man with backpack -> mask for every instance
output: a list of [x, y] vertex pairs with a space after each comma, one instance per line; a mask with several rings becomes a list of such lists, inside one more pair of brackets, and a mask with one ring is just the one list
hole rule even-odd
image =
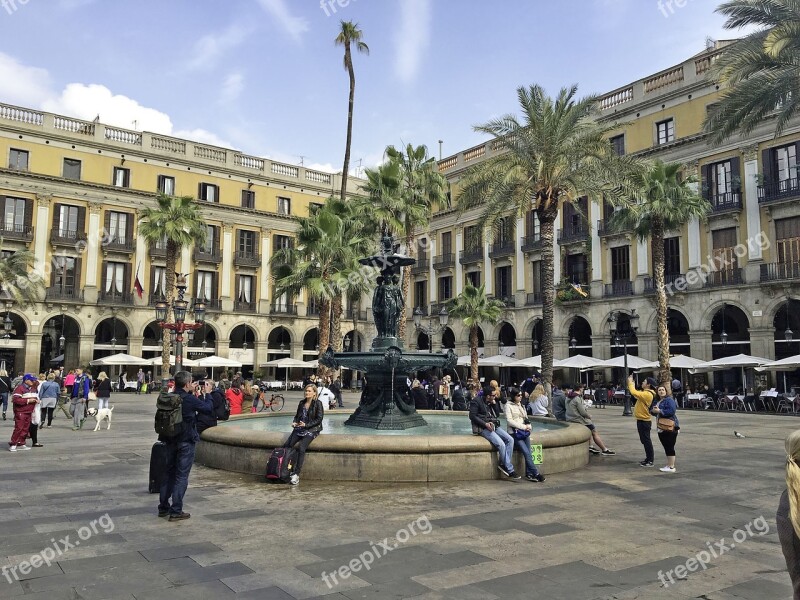
[[[164, 442], [166, 461], [164, 476], [161, 482], [158, 517], [169, 517], [170, 522], [188, 519], [191, 515], [183, 511], [183, 500], [188, 484], [189, 475], [194, 461], [196, 443], [199, 439], [196, 425], [198, 413], [211, 416], [214, 410], [210, 395], [205, 393], [196, 396], [197, 386], [193, 384], [191, 372], [181, 370], [175, 374], [175, 394], [160, 394], [157, 404], [156, 430], [159, 434], [159, 441]], [[205, 391], [211, 387], [207, 385]]]
[[638, 464], [643, 467], [654, 467], [654, 450], [650, 435], [652, 424], [651, 407], [656, 398], [655, 387], [656, 389], [656, 382], [654, 378], [648, 376], [642, 384], [642, 391], [636, 390], [633, 376], [629, 376], [627, 382], [631, 396], [635, 398], [634, 414], [637, 424], [640, 441], [644, 447], [646, 455], [645, 459]]
[[70, 392], [70, 410], [73, 420], [73, 425], [72, 430], [75, 431], [80, 429], [86, 417], [86, 412], [88, 408], [87, 404], [91, 387], [91, 380], [80, 367], [75, 370], [75, 377]]

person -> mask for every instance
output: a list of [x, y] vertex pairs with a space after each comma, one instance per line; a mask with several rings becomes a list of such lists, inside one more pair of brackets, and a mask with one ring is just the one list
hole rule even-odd
[[323, 405], [329, 409], [336, 409], [336, 399], [329, 387], [330, 378], [326, 378], [320, 381], [320, 385], [317, 389], [317, 398]]
[[419, 380], [415, 379], [412, 383], [411, 390], [411, 396], [417, 410], [428, 410], [428, 401], [427, 394], [423, 388]]
[[136, 394], [141, 394], [141, 391], [144, 384], [144, 373], [142, 369], [140, 368], [137, 373], [136, 392]]
[[10, 451], [15, 452], [19, 449], [28, 450], [31, 448], [26, 445], [26, 440], [29, 435], [32, 416], [35, 406], [38, 401], [38, 395], [35, 389], [37, 382], [36, 377], [32, 374], [28, 373], [23, 375], [22, 382], [13, 390], [12, 400], [14, 412], [14, 419], [15, 423], [10, 442]]
[[545, 393], [544, 388], [541, 384], [537, 384], [530, 394], [530, 400], [529, 404], [531, 412], [531, 416], [547, 416], [548, 412], [547, 410], [549, 403], [549, 399]]
[[117, 385], [118, 385], [117, 391], [122, 392], [126, 391], [125, 390], [125, 376], [124, 372], [120, 372]]
[[659, 470], [662, 472], [669, 473], [676, 473], [675, 462], [676, 458], [675, 451], [675, 446], [678, 433], [680, 428], [677, 413], [677, 404], [673, 398], [667, 394], [666, 386], [660, 384], [656, 390], [659, 400], [653, 411], [658, 417], [674, 421], [674, 427], [673, 431], [659, 430], [658, 435], [660, 441], [665, 451], [667, 464]]
[[66, 375], [63, 380], [63, 386], [69, 391], [71, 391], [75, 378], [75, 369], [70, 369]]
[[255, 396], [255, 392], [251, 383], [250, 380], [247, 380], [242, 383], [242, 408], [241, 412], [244, 414], [251, 413], [254, 404]]
[[594, 443], [597, 447], [590, 445], [589, 449], [591, 453], [607, 456], [614, 456], [616, 453], [608, 448], [603, 442], [598, 433], [595, 426], [590, 418], [585, 406], [583, 396], [576, 391], [571, 391], [568, 395], [566, 410], [566, 421], [582, 424], [590, 430]]
[[521, 476], [515, 473], [511, 460], [514, 444], [513, 438], [505, 431], [500, 428], [497, 413], [494, 408], [496, 404], [495, 391], [489, 386], [475, 396], [470, 403], [469, 417], [472, 424], [473, 435], [480, 435], [492, 444], [498, 451], [498, 468], [508, 479], [521, 479]]
[[451, 395], [451, 378], [449, 375], [445, 375], [440, 382], [436, 391], [437, 393], [437, 403], [442, 409], [446, 410], [451, 408], [450, 393]]
[[2, 420], [7, 420], [7, 411], [9, 396], [12, 392], [11, 381], [6, 370], [7, 369], [0, 369], [0, 404], [2, 404]]
[[38, 430], [40, 429], [42, 422], [41, 399], [39, 390], [45, 379], [44, 373], [40, 373], [34, 385], [32, 386], [30, 391], [36, 393], [36, 401], [34, 404], [34, 408], [31, 414], [31, 419], [28, 434], [32, 442], [31, 447], [38, 448], [44, 446], [38, 442]]
[[566, 421], [566, 407], [567, 399], [566, 394], [570, 391], [570, 387], [566, 384], [561, 388], [554, 382], [552, 393], [552, 406], [553, 414], [558, 421]]
[[536, 386], [536, 384], [533, 377], [529, 376], [523, 382], [520, 387], [523, 394], [523, 399], [527, 399], [530, 398]]
[[304, 397], [299, 403], [292, 425], [293, 430], [284, 444], [285, 448], [297, 447], [298, 453], [293, 473], [290, 478], [290, 484], [295, 485], [299, 484], [301, 472], [308, 447], [321, 432], [324, 413], [323, 403], [318, 398], [318, 391], [316, 385], [310, 384], [304, 388]]
[[463, 385], [457, 384], [453, 387], [452, 396], [452, 409], [455, 411], [468, 411], [468, 402], [465, 395]]
[[[532, 427], [527, 417], [525, 409], [522, 405], [523, 392], [515, 388], [509, 388], [509, 395], [510, 401], [506, 403], [504, 411], [508, 426], [508, 433], [513, 437], [515, 447], [523, 454], [526, 472], [525, 479], [532, 482], [544, 482], [545, 478], [539, 471], [533, 462], [530, 439]], [[536, 392], [541, 386], [537, 386], [532, 393]], [[542, 395], [544, 394], [542, 387]]]
[[794, 591], [794, 598], [800, 598], [800, 465], [800, 429], [790, 432], [785, 441], [785, 449], [787, 457], [785, 473], [786, 488], [781, 495], [776, 516], [776, 522], [780, 543]]
[[642, 391], [636, 390], [633, 376], [629, 375], [627, 381], [628, 389], [631, 395], [635, 400], [634, 411], [640, 442], [644, 446], [645, 454], [645, 458], [639, 464], [643, 467], [654, 467], [654, 449], [651, 439], [652, 417], [650, 410], [656, 398], [656, 391], [655, 393], [656, 382], [654, 378], [648, 376], [642, 384]]
[[241, 384], [239, 380], [235, 379], [225, 393], [225, 397], [228, 401], [231, 409], [231, 415], [242, 414], [243, 404], [243, 394], [241, 390]]
[[96, 392], [98, 405], [97, 408], [98, 411], [104, 408], [108, 408], [111, 392], [111, 382], [107, 375], [103, 370], [98, 374], [95, 394]]
[[198, 382], [197, 388], [205, 399], [210, 399], [213, 409], [212, 414], [198, 413], [196, 419], [196, 428], [199, 435], [208, 428], [217, 426], [218, 422], [218, 416], [224, 409], [226, 400], [223, 393], [214, 383], [211, 379], [205, 379]]
[[153, 379], [152, 374], [152, 370], [148, 370], [146, 374], [145, 373], [146, 394], [150, 394], [152, 390]]
[[73, 384], [70, 391], [70, 409], [73, 419], [73, 425], [72, 430], [75, 431], [80, 429], [85, 418], [84, 413], [90, 389], [90, 381], [81, 368], [77, 368], [74, 373]]
[[47, 377], [46, 381], [39, 387], [39, 395], [41, 402], [42, 417], [41, 428], [51, 428], [55, 409], [57, 404], [58, 397], [60, 393], [60, 387], [55, 380], [55, 374], [51, 372]]
[[336, 401], [339, 408], [344, 408], [343, 402], [343, 398], [340, 384], [338, 379], [331, 381], [329, 388], [334, 395]]
[[208, 415], [213, 413], [212, 400], [206, 395], [195, 396], [197, 386], [193, 384], [191, 372], [179, 371], [174, 376], [176, 393], [181, 397], [182, 432], [174, 437], [159, 436], [159, 440], [166, 444], [166, 466], [164, 479], [161, 484], [158, 511], [158, 517], [168, 517], [171, 522], [190, 518], [190, 513], [183, 512], [183, 499], [188, 486], [189, 475], [194, 461], [196, 443], [199, 439], [196, 423], [198, 413]]

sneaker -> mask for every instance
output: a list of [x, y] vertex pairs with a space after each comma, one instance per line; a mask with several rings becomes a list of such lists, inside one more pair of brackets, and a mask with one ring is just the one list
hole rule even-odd
[[501, 473], [507, 477], [509, 477], [512, 475], [500, 465], [498, 465], [498, 468]]
[[9, 449], [9, 451], [14, 452], [18, 451], [17, 450], [17, 446], [15, 445], [11, 445]]
[[185, 520], [190, 518], [190, 513], [181, 512], [181, 513], [174, 514], [170, 514], [169, 517], [169, 521], [174, 521]]
[[290, 478], [290, 484], [293, 485], [298, 485], [300, 480], [299, 475], [295, 474], [292, 474]]
[[661, 472], [670, 473], [675, 473], [677, 468], [673, 467], [666, 466], [659, 469]]
[[6, 416], [6, 412], [3, 412], [2, 415], [2, 419], [5, 421], [7, 417]]
[[536, 479], [539, 483], [540, 481], [540, 483], [545, 481], [546, 479], [544, 475], [540, 474], [536, 477]]
[[536, 476], [530, 475], [532, 474], [527, 474], [525, 477], [526, 480], [533, 482], [537, 482], [539, 481]]
[[518, 480], [522, 479], [522, 476], [518, 474], [513, 471], [512, 471], [508, 474], [508, 478], [514, 480]]
[[654, 465], [655, 464], [651, 461], [645, 460], [642, 461], [638, 464], [643, 467], [653, 467]]
[[23, 450], [29, 450], [32, 448], [24, 444], [18, 447]]
[[31, 446], [37, 448], [43, 447], [43, 445], [39, 443], [36, 443]]
[[72, 427], [73, 432], [74, 431], [77, 431], [81, 428], [77, 427]]
[[601, 451], [598, 449], [592, 446], [589, 447], [589, 452], [593, 454], [597, 455], [601, 454]]
[[606, 456], [612, 456], [616, 455], [616, 453], [610, 449], [607, 449], [601, 452], [601, 455]]
[[158, 513], [158, 517], [161, 518], [168, 517], [169, 515], [169, 510], [159, 510]]

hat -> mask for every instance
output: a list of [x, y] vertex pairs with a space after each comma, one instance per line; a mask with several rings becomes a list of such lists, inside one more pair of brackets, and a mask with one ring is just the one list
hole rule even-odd
[[657, 383], [655, 379], [652, 377], [647, 377], [645, 381], [647, 382], [650, 387], [654, 389], [657, 387]]
[[23, 376], [23, 382], [30, 381], [38, 381], [36, 376], [32, 374], [28, 373]]

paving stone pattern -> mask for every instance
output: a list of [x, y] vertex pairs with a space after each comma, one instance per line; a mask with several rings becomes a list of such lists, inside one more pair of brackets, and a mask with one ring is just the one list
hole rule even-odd
[[[0, 598], [61, 600], [222, 598], [280, 600], [323, 598], [330, 600], [409, 598], [424, 600], [701, 598], [706, 599], [791, 599], [791, 587], [775, 529], [775, 512], [783, 487], [783, 438], [800, 424], [797, 417], [683, 411], [675, 475], [637, 466], [643, 456], [634, 421], [614, 406], [593, 413], [605, 441], [619, 453], [616, 457], [591, 457], [588, 468], [547, 477], [546, 483], [495, 481], [457, 484], [323, 484], [305, 480], [297, 487], [269, 485], [259, 478], [194, 467], [184, 505], [192, 519], [171, 523], [156, 516], [157, 497], [146, 490], [155, 396], [120, 394], [111, 399], [116, 406], [111, 429], [73, 431], [62, 415], [39, 435], [44, 448], [2, 454], [2, 487], [0, 491], [0, 565], [7, 565], [0, 580]], [[674, 570], [719, 541], [733, 547], [681, 579]], [[767, 534], [750, 536], [733, 546], [733, 536], [761, 517], [770, 526]], [[52, 554], [52, 559], [34, 568], [20, 568], [23, 561]], [[10, 439], [13, 422], [0, 422], [0, 433]], [[664, 454], [653, 431], [658, 467]], [[346, 395], [346, 406], [353, 407], [357, 398]], [[734, 438], [733, 429], [744, 432], [746, 439]]]

